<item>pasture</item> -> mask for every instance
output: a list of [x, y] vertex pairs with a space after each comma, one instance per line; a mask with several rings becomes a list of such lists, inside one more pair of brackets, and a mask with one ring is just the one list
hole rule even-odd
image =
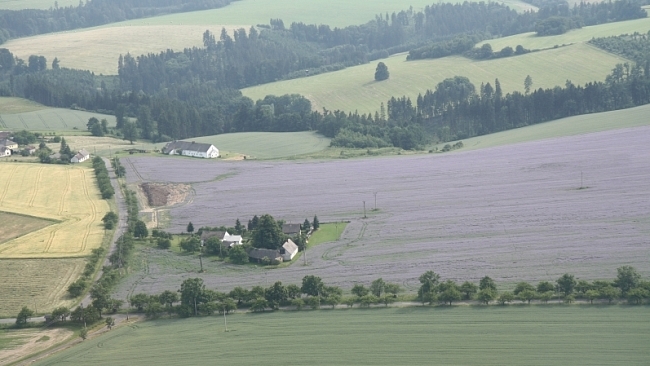
[[[37, 131], [46, 132], [87, 131], [87, 125], [88, 121], [91, 117], [95, 117], [99, 119], [107, 119], [110, 127], [115, 127], [115, 116], [97, 113], [75, 110], [59, 108], [50, 108], [46, 107], [38, 108], [38, 105], [34, 103], [33, 110], [12, 112], [10, 105], [16, 100], [17, 108], [26, 109], [33, 105], [30, 102], [23, 99], [15, 98], [0, 98], [0, 129]], [[8, 106], [1, 108], [3, 104]]]
[[[649, 276], [647, 238], [650, 233], [650, 206], [638, 197], [650, 196], [647, 134], [650, 126], [639, 127], [548, 139], [471, 151], [382, 158], [298, 162], [258, 161], [233, 162], [135, 157], [123, 158], [129, 184], [150, 181], [192, 184], [193, 193], [185, 203], [171, 208], [170, 232], [181, 232], [190, 220], [195, 227], [231, 225], [234, 218], [242, 220], [265, 213], [298, 223], [316, 214], [322, 222], [350, 221], [339, 241], [318, 245], [312, 249], [306, 266], [296, 264], [277, 270], [247, 269], [219, 264], [212, 272], [198, 274], [198, 264], [169, 271], [166, 265], [145, 258], [147, 264], [120, 287], [119, 296], [124, 298], [129, 291], [155, 293], [179, 287], [183, 279], [192, 276], [202, 277], [208, 285], [223, 291], [239, 286], [251, 287], [267, 280], [297, 283], [306, 274], [320, 275], [326, 283], [348, 289], [358, 282], [368, 284], [378, 277], [400, 284], [409, 292], [419, 287], [418, 277], [426, 270], [436, 270], [444, 279], [477, 281], [488, 274], [504, 289], [519, 281], [553, 281], [568, 271], [581, 279], [615, 278], [617, 266], [632, 265], [645, 277]], [[363, 201], [371, 208], [376, 191], [378, 211], [369, 211], [367, 219], [363, 219]]]
[[15, 317], [23, 306], [27, 306], [41, 314], [46, 313], [60, 306], [73, 306], [76, 300], [68, 298], [67, 287], [81, 275], [87, 262], [82, 258], [66, 258], [64, 259], [0, 259], [0, 294], [2, 294], [2, 301], [0, 301], [0, 317]]
[[[224, 134], [191, 138], [185, 140], [212, 144], [219, 148], [222, 159], [243, 159], [244, 155], [247, 159], [268, 159], [291, 158], [296, 156], [318, 152], [327, 148], [330, 143], [330, 139], [316, 133], [308, 131], [302, 132], [285, 132], [281, 133], [273, 132], [251, 132]], [[167, 143], [158, 143], [155, 148], [161, 149]]]
[[49, 226], [36, 230], [4, 243], [0, 247], [0, 258], [48, 258], [79, 257], [89, 255], [91, 250], [100, 246], [105, 235], [101, 219], [109, 209], [108, 203], [101, 199], [92, 170], [83, 166], [65, 166], [2, 162], [0, 166], [0, 176], [8, 178], [0, 181], [0, 211], [31, 216], [57, 222]]
[[[106, 365], [158, 364], [172, 365], [190, 362], [196, 364], [222, 363], [244, 365], [403, 365], [520, 365], [524, 364], [565, 365], [594, 365], [647, 364], [650, 360], [647, 344], [650, 340], [650, 310], [646, 307], [519, 306], [487, 307], [390, 308], [386, 309], [280, 312], [265, 314], [238, 314], [227, 316], [228, 332], [224, 331], [224, 319], [220, 317], [148, 321], [117, 329], [38, 362], [34, 365], [85, 365], [90, 360]], [[287, 353], [288, 344], [292, 352]]]
[[[425, 93], [427, 89], [434, 89], [439, 82], [458, 75], [468, 77], [478, 90], [481, 83], [491, 83], [494, 87], [494, 80], [498, 78], [504, 93], [524, 90], [524, 80], [528, 74], [532, 77], [534, 88], [548, 88], [565, 85], [566, 80], [570, 80], [577, 85], [599, 80], [604, 80], [617, 63], [626, 62], [624, 59], [584, 44], [577, 44], [570, 46], [501, 59], [477, 61], [458, 56], [447, 57], [433, 60], [406, 61], [406, 54], [400, 54], [381, 60], [389, 67], [390, 79], [379, 82], [374, 81], [374, 74], [378, 61], [330, 73], [321, 74], [309, 77], [276, 82], [243, 89], [241, 93], [255, 100], [260, 99], [269, 94], [280, 95], [291, 93], [301, 94], [310, 99], [315, 110], [320, 110], [324, 107], [330, 110], [357, 111], [361, 113], [374, 113], [392, 97], [409, 96], [414, 103], [418, 94]], [[579, 60], [590, 60], [583, 63]]]
[[[621, 22], [617, 22], [585, 27], [580, 29], [575, 29], [560, 35], [539, 37], [533, 32], [519, 34], [507, 37], [489, 40], [481, 42], [476, 46], [479, 47], [485, 43], [489, 43], [496, 52], [507, 46], [514, 48], [519, 44], [530, 50], [551, 48], [557, 45], [584, 43], [594, 38], [613, 36], [624, 34], [631, 34], [636, 32], [643, 33], [650, 31], [650, 18], [643, 18], [641, 19], [632, 20]], [[575, 59], [580, 61], [580, 58]]]

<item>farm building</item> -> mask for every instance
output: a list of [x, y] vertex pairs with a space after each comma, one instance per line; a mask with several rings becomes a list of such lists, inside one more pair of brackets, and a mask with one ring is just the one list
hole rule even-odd
[[26, 145], [28, 146], [25, 146], [24, 151], [26, 151], [30, 154], [28, 155], [33, 155], [36, 151], [37, 150], [36, 147], [30, 145]]
[[282, 256], [284, 261], [291, 261], [295, 256], [298, 252], [299, 249], [297, 245], [290, 239], [288, 239], [283, 245], [280, 249], [280, 253]]
[[282, 225], [282, 232], [286, 235], [290, 235], [290, 236], [298, 234], [301, 232], [301, 224], [286, 224], [286, 223]]
[[0, 157], [4, 157], [11, 156], [12, 152], [11, 149], [8, 148], [4, 146], [3, 146], [1, 147], [0, 148]]
[[8, 139], [11, 135], [11, 132], [5, 131], [0, 131], [0, 140]]
[[71, 163], [80, 163], [85, 161], [89, 159], [90, 157], [90, 155], [86, 150], [82, 149], [78, 151], [78, 153], [74, 155], [71, 159]]
[[268, 249], [258, 248], [252, 248], [248, 253], [249, 259], [253, 262], [262, 263], [266, 260], [270, 261], [273, 265], [275, 263], [279, 263], [283, 262], [283, 257], [279, 250]]
[[4, 139], [0, 140], [0, 147], [4, 147], [8, 148], [12, 150], [18, 149], [18, 144], [15, 142], [9, 139]]
[[215, 158], [219, 157], [219, 151], [214, 145], [205, 143], [200, 143], [184, 141], [172, 141], [167, 144], [162, 150], [163, 154], [174, 155], [180, 155], [204, 158]]
[[213, 237], [217, 238], [225, 245], [223, 246], [231, 248], [235, 245], [242, 245], [242, 237], [239, 235], [232, 235], [225, 231], [202, 231], [201, 238], [201, 242], [203, 246], [207, 240]]

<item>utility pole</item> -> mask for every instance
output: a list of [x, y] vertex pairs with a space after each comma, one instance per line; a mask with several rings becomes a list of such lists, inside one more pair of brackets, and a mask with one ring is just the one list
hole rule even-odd
[[200, 272], [201, 273], [203, 272], [202, 259], [202, 254], [199, 254], [200, 266], [201, 267]]
[[224, 309], [223, 314], [224, 312], [224, 318], [225, 332], [228, 332], [227, 325], [226, 314], [226, 310], [224, 307], [223, 311]]
[[374, 209], [376, 212], [377, 208], [377, 193], [379, 192], [374, 192]]
[[364, 217], [363, 217], [364, 219], [367, 218], [366, 213], [366, 201], [363, 201], [364, 211]]

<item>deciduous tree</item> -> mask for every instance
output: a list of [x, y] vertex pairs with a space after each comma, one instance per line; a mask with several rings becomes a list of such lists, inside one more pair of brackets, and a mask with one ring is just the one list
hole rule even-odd
[[376, 68], [376, 69], [374, 77], [376, 81], [381, 81], [385, 80], [389, 78], [389, 72], [387, 67], [385, 63], [381, 62], [379, 62]]
[[21, 327], [27, 324], [28, 319], [34, 315], [34, 312], [30, 309], [28, 307], [24, 306], [18, 314], [16, 318], [16, 319], [15, 323], [17, 327]]

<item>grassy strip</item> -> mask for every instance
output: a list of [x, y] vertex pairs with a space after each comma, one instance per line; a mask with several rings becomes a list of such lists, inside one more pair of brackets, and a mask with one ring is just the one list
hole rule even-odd
[[333, 223], [322, 223], [317, 231], [313, 232], [309, 239], [307, 246], [307, 249], [323, 243], [328, 242], [339, 240], [340, 237], [347, 226], [349, 222], [337, 222]]

